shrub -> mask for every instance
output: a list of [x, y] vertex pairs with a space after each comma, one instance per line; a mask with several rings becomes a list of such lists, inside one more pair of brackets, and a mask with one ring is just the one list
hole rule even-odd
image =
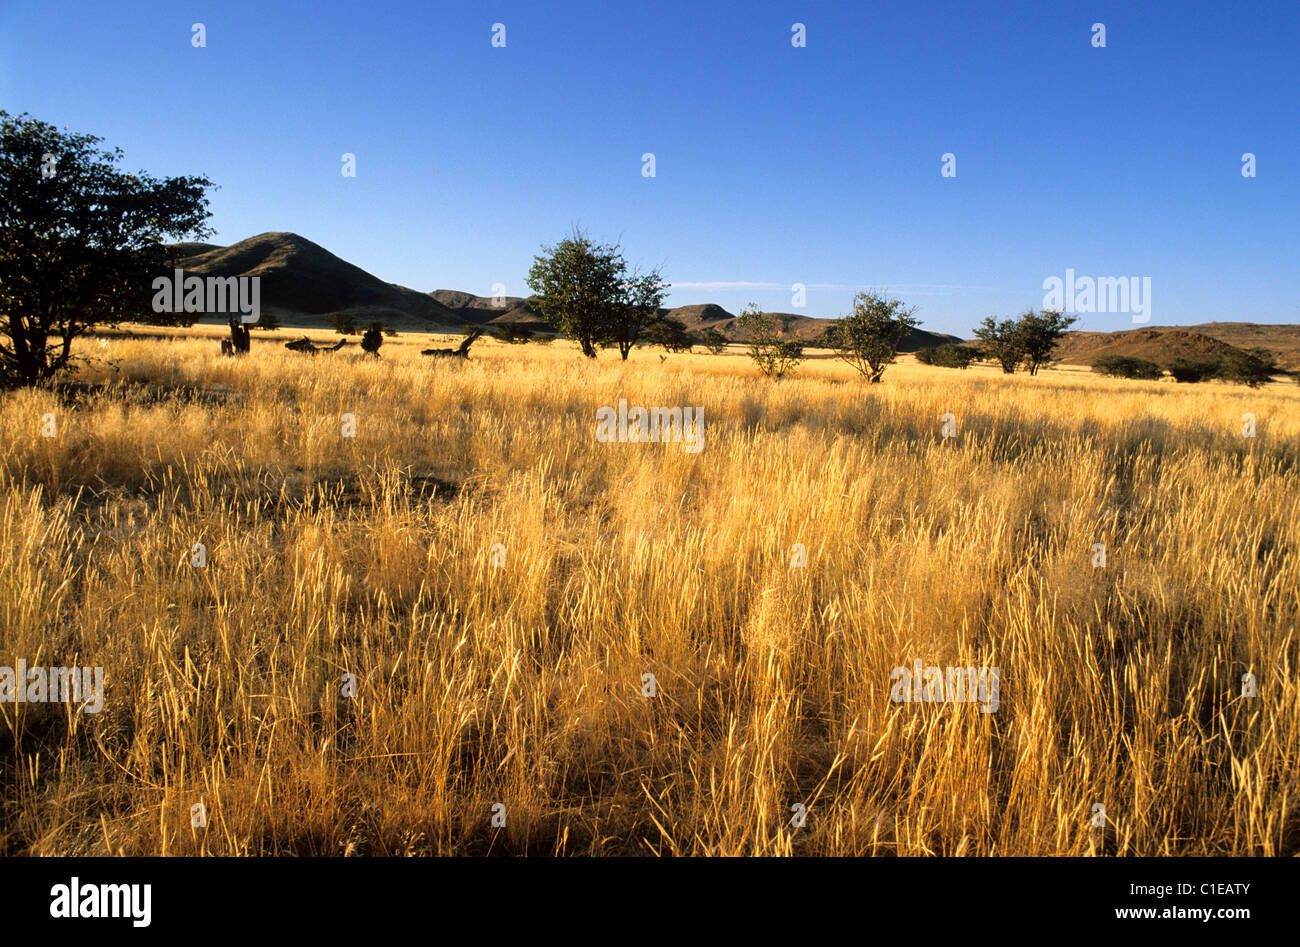
[[381, 321], [372, 321], [367, 323], [362, 336], [361, 345], [363, 351], [378, 358], [379, 350], [383, 343], [383, 327]]
[[1153, 380], [1162, 378], [1165, 372], [1157, 363], [1144, 359], [1119, 355], [1111, 355], [1098, 358], [1092, 364], [1092, 371], [1108, 376], [1135, 379]]
[[979, 351], [971, 347], [951, 343], [947, 343], [928, 350], [931, 354], [931, 361], [927, 363], [942, 367], [965, 369], [973, 362], [979, 358]]
[[754, 303], [749, 303], [736, 321], [740, 328], [750, 331], [750, 338], [746, 341], [750, 356], [765, 375], [779, 380], [788, 374], [792, 374], [803, 357], [803, 346], [801, 342], [783, 339], [773, 316], [764, 312]]
[[1256, 348], [1248, 350], [1235, 350], [1227, 354], [1221, 363], [1217, 377], [1227, 381], [1246, 385], [1253, 388], [1260, 387], [1268, 382], [1278, 370], [1275, 364], [1273, 354], [1265, 349]]
[[325, 318], [325, 322], [339, 333], [345, 335], [354, 334], [356, 331], [355, 321], [353, 316], [349, 314], [336, 312], [328, 314]]
[[688, 333], [684, 324], [680, 320], [664, 317], [647, 325], [641, 333], [641, 341], [648, 344], [661, 346], [667, 352], [689, 352], [696, 339]]
[[526, 325], [508, 324], [492, 328], [491, 335], [500, 340], [512, 344], [527, 344], [533, 337], [533, 330]]
[[700, 343], [712, 354], [717, 355], [722, 353], [725, 349], [728, 341], [725, 335], [715, 328], [710, 327], [702, 332], [699, 337]]
[[1169, 372], [1178, 383], [1197, 383], [1215, 377], [1221, 371], [1221, 364], [1218, 360], [1206, 361], [1190, 361], [1180, 358], [1171, 362], [1166, 366]]

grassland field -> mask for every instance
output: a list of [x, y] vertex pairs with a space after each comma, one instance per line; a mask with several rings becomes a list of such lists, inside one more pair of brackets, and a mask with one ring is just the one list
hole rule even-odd
[[[763, 379], [743, 353], [584, 358], [569, 343], [517, 346], [482, 339], [465, 362], [421, 358], [430, 335], [387, 338], [377, 361], [355, 347], [311, 358], [281, 348], [298, 330], [255, 335], [249, 357], [221, 358], [218, 328], [81, 339], [77, 385], [0, 394], [0, 664], [103, 666], [104, 708], [92, 715], [67, 704], [0, 703], [0, 850], [6, 854], [1289, 855], [1300, 853], [1300, 387], [1117, 381], [1072, 368], [1009, 376], [983, 366], [960, 372], [901, 360], [871, 387], [834, 359], [810, 360], [783, 382]], [[597, 442], [594, 412], [623, 398], [633, 405], [702, 406], [705, 445]], [[891, 670], [914, 663], [999, 668], [999, 705], [891, 701]], [[193, 827], [190, 807], [203, 803], [208, 825]]]

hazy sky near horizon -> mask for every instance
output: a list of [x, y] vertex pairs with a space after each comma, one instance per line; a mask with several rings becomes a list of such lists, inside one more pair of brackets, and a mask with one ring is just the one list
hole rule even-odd
[[[294, 231], [386, 280], [424, 291], [448, 287], [490, 296], [496, 283], [521, 296], [532, 256], [579, 225], [601, 240], [621, 242], [630, 262], [661, 270], [674, 285], [668, 305], [716, 302], [736, 313], [750, 299], [769, 309], [829, 317], [844, 313], [856, 289], [883, 288], [917, 306], [924, 328], [967, 336], [980, 319], [1042, 306], [1049, 277], [1149, 277], [1151, 324], [1188, 324], [1218, 320], [1299, 323], [1300, 3], [1170, 1], [1145, 2], [678, 2], [293, 4], [281, 2], [118, 3], [0, 0], [0, 108], [99, 135], [125, 152], [125, 166], [161, 175], [203, 173], [222, 187], [212, 197], [214, 242], [226, 244], [266, 231]], [[1129, 313], [1091, 313], [1076, 328], [1132, 329]], [[343, 153], [356, 155], [356, 177], [341, 174]], [[206, 47], [192, 46], [193, 23], [205, 24]], [[1256, 177], [1242, 176], [1244, 153], [1255, 154]], [[793, 305], [794, 283], [806, 285], [806, 306]], [[806, 47], [792, 46], [795, 23], [805, 26]], [[1106, 47], [1092, 45], [1097, 22], [1106, 25]], [[942, 176], [945, 153], [955, 156], [955, 177]], [[491, 45], [497, 22], [505, 26], [505, 47]], [[643, 176], [645, 153], [654, 153], [655, 176]]]

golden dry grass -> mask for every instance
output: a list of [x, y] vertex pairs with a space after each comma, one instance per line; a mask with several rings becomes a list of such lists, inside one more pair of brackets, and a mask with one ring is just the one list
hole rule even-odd
[[[311, 360], [257, 340], [248, 359], [219, 359], [211, 336], [200, 339], [83, 341], [83, 353], [114, 360], [82, 371], [84, 382], [113, 384], [68, 395], [28, 390], [0, 396], [0, 663], [103, 665], [107, 679], [102, 713], [77, 715], [64, 705], [0, 704], [1, 850], [13, 854], [679, 853], [684, 854], [1293, 854], [1300, 850], [1300, 697], [1297, 674], [1300, 597], [1300, 389], [1124, 382], [1063, 370], [1031, 378], [899, 364], [866, 389], [838, 362], [808, 362], [797, 379], [768, 383], [740, 355], [581, 359], [572, 348], [477, 343], [467, 364], [432, 364], [415, 354], [429, 339], [388, 340], [378, 363], [344, 352]], [[703, 405], [706, 446], [597, 443], [594, 409], [623, 397], [642, 405]], [[891, 669], [914, 662], [1000, 667], [1000, 705], [890, 702]], [[204, 802], [208, 828], [191, 829], [189, 807]], [[194, 542], [208, 547], [207, 568], [188, 565]], [[940, 415], [951, 412], [959, 436], [940, 438]], [[341, 437], [341, 414], [356, 415], [357, 437]], [[57, 437], [39, 436], [44, 413], [56, 415]], [[789, 566], [794, 543], [807, 547], [807, 567]], [[357, 697], [340, 696], [343, 673], [356, 675]], [[1093, 804], [1103, 803], [1111, 825], [1092, 827]], [[1257, 437], [1240, 435], [1245, 412], [1257, 416]], [[1095, 542], [1107, 544], [1107, 566], [1091, 566]], [[490, 566], [489, 548], [505, 545], [505, 568]], [[1255, 698], [1241, 696], [1245, 671], [1259, 681]], [[791, 827], [793, 804], [807, 805], [807, 824]], [[642, 697], [644, 673], [656, 675], [657, 697]], [[505, 805], [505, 827], [490, 825], [495, 803]]]

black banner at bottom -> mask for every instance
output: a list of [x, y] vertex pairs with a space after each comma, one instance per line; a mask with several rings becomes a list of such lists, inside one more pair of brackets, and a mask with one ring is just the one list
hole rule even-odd
[[1296, 917], [1295, 895], [1300, 863], [1291, 859], [674, 859], [208, 859], [0, 858], [0, 889], [7, 932], [42, 927], [48, 932], [142, 936], [276, 934], [374, 935], [411, 929], [414, 924], [449, 921], [497, 936], [513, 932], [534, 937], [548, 929], [601, 937], [678, 936], [687, 917], [692, 940], [710, 928], [733, 937], [749, 928], [771, 938], [774, 922], [785, 921], [809, 937], [822, 928], [870, 931], [895, 927], [953, 937], [1033, 924], [1047, 930], [1135, 929], [1185, 937], [1193, 928], [1215, 938], [1271, 929]]

